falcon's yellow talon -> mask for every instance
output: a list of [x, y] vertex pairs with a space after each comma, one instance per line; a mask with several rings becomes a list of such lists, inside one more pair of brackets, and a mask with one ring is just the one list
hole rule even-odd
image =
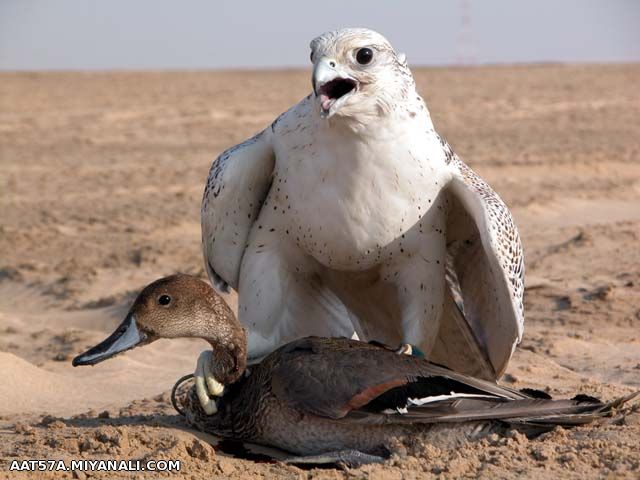
[[206, 414], [211, 415], [217, 413], [217, 405], [215, 400], [210, 398], [210, 394], [215, 396], [219, 396], [223, 393], [224, 386], [218, 382], [211, 374], [211, 368], [210, 368], [212, 353], [211, 351], [203, 351], [200, 355], [197, 362], [197, 366], [194, 374], [196, 386], [196, 392], [199, 402]]

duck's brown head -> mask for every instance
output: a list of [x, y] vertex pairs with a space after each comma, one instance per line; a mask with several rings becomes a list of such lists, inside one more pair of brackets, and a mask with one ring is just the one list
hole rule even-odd
[[244, 369], [246, 353], [246, 338], [244, 330], [227, 304], [206, 282], [189, 275], [179, 274], [160, 279], [146, 286], [136, 299], [124, 320], [110, 336], [99, 344], [73, 359], [73, 366], [93, 365], [130, 349], [150, 343], [160, 338], [199, 337], [207, 340], [213, 347], [214, 355], [223, 357], [231, 370]]

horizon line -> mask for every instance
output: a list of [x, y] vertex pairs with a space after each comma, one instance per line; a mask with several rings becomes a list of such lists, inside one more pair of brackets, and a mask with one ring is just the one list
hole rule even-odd
[[[265, 73], [282, 71], [297, 72], [311, 70], [311, 66], [305, 67], [299, 66], [266, 66], [258, 67], [244, 66], [222, 67], [163, 67], [141, 68], [116, 67], [106, 68], [83, 68], [19, 69], [6, 69], [0, 66], [0, 74], [23, 73], [168, 73], [191, 72], [195, 73], [216, 72], [222, 73], [245, 72]], [[625, 66], [640, 65], [640, 59], [636, 60], [611, 60], [577, 61], [544, 60], [540, 61], [520, 61], [457, 63], [442, 63], [410, 65], [410, 69], [469, 69], [490, 67], [565, 66]]]

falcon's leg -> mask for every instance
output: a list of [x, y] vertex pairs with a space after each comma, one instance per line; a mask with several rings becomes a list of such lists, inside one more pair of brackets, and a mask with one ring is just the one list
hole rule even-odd
[[286, 458], [282, 462], [297, 465], [332, 465], [343, 466], [351, 468], [356, 468], [363, 465], [374, 463], [382, 463], [389, 458], [365, 453], [358, 450], [341, 450], [310, 456], [298, 456]]
[[252, 363], [270, 353], [278, 347], [292, 340], [311, 335], [322, 336], [342, 336], [351, 337], [354, 330], [344, 305], [324, 284], [316, 271], [317, 266], [315, 261], [301, 252], [297, 246], [267, 232], [256, 235], [245, 251], [240, 276], [238, 317], [240, 321], [248, 330], [248, 360]]
[[[440, 323], [444, 306], [444, 290], [445, 286], [444, 265], [444, 254], [442, 261], [437, 257], [439, 249], [436, 243], [428, 256], [424, 254], [416, 254], [399, 264], [391, 265], [387, 267], [397, 279], [396, 285], [401, 313], [401, 320], [402, 342], [418, 346], [423, 353], [428, 357], [435, 343], [440, 327]], [[444, 252], [444, 246], [441, 251]]]
[[210, 397], [220, 397], [225, 387], [217, 381], [211, 372], [211, 364], [213, 357], [211, 350], [205, 350], [199, 356], [194, 374], [195, 383], [197, 396], [201, 406], [207, 415], [212, 415], [217, 413], [217, 404], [215, 398]]

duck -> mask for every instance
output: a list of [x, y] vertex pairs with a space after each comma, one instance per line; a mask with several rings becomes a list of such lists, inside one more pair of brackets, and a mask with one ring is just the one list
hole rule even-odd
[[346, 338], [304, 337], [290, 342], [274, 351], [258, 364], [247, 367], [247, 333], [223, 298], [207, 283], [194, 276], [179, 274], [160, 279], [146, 286], [136, 298], [124, 320], [108, 338], [73, 359], [73, 366], [94, 365], [133, 348], [149, 344], [160, 338], [199, 337], [212, 346], [198, 358], [194, 385], [187, 390], [176, 407], [193, 427], [220, 437], [278, 448], [292, 454], [285, 460], [300, 464], [337, 464], [354, 466], [387, 460], [394, 440], [418, 435], [441, 446], [452, 446], [515, 429], [532, 438], [557, 426], [569, 427], [587, 423], [607, 414], [636, 394], [608, 402], [585, 395], [555, 400], [544, 392], [533, 390], [516, 390], [451, 370], [410, 353], [411, 348], [398, 348]]

